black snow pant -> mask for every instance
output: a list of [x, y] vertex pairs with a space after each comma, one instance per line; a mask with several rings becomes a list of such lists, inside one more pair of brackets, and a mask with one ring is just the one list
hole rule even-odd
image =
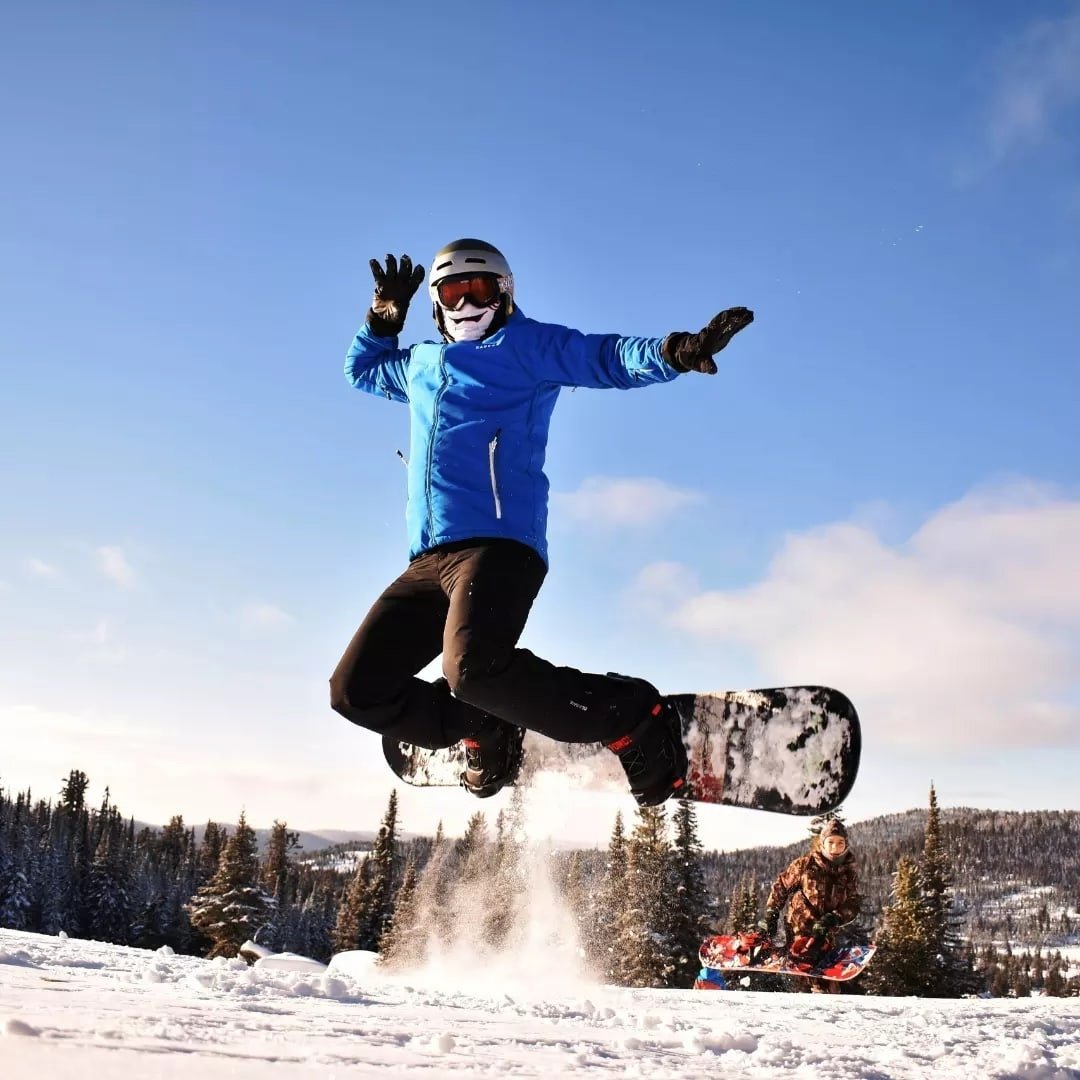
[[[532, 548], [508, 539], [474, 539], [441, 546], [419, 555], [380, 596], [353, 637], [330, 680], [332, 708], [353, 723], [398, 740], [433, 749], [448, 746], [485, 724], [485, 713], [564, 742], [612, 742], [634, 727], [660, 696], [645, 680], [582, 673], [570, 667], [558, 667], [516, 646], [547, 570], [543, 560]], [[415, 676], [441, 653], [443, 678], [430, 683]]]

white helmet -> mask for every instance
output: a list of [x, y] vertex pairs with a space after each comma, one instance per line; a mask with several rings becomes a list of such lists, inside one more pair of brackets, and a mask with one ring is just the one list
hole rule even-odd
[[494, 246], [480, 240], [467, 238], [455, 241], [442, 248], [432, 259], [428, 282], [429, 294], [433, 304], [439, 305], [438, 283], [448, 277], [464, 274], [493, 274], [498, 278], [499, 292], [513, 298], [513, 276], [505, 257]]
[[428, 281], [429, 294], [433, 304], [433, 316], [443, 338], [449, 342], [482, 340], [500, 328], [513, 311], [513, 277], [506, 259], [494, 246], [475, 239], [460, 239], [444, 247], [433, 258]]

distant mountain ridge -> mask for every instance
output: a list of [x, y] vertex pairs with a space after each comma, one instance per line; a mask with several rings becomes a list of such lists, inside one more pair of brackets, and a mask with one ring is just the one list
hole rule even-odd
[[[298, 842], [302, 852], [309, 853], [340, 845], [352, 845], [371, 848], [376, 835], [376, 830], [353, 830], [327, 829], [325, 830], [290, 830], [298, 833]], [[252, 828], [258, 841], [260, 851], [265, 851], [272, 830], [268, 828]], [[195, 825], [186, 822], [188, 829], [194, 828], [195, 840], [201, 844], [205, 831], [206, 823]], [[231, 835], [235, 832], [236, 822], [216, 822]], [[163, 825], [150, 825], [148, 827], [161, 831]], [[137, 828], [144, 827], [138, 822]]]

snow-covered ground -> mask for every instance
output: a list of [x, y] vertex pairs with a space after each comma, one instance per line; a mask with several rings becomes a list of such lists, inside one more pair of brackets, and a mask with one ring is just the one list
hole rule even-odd
[[578, 976], [532, 978], [528, 955], [506, 970], [458, 963], [442, 969], [391, 976], [372, 966], [370, 954], [345, 954], [325, 971], [270, 958], [250, 968], [241, 960], [216, 961], [0, 930], [0, 1076], [14, 1080], [82, 1080], [106, 1078], [221, 1080], [228, 1078], [518, 1076], [767, 1077], [863, 1080], [910, 1077], [1080, 1080], [1080, 999], [946, 1001], [783, 994], [632, 990], [588, 984]]

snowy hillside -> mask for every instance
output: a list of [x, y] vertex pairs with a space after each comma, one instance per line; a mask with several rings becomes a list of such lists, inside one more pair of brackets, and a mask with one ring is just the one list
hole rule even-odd
[[0, 930], [0, 1064], [3, 1077], [69, 1080], [120, 1078], [231, 1078], [512, 1076], [775, 1077], [808, 1076], [839, 1080], [984, 1077], [1000, 1080], [1080, 1080], [1080, 1000], [931, 1000], [623, 989], [590, 984], [543, 957], [519, 957], [508, 966], [467, 964], [391, 977], [372, 966], [370, 954], [345, 954], [324, 970], [294, 970], [265, 961], [250, 969], [242, 960], [212, 960]]

